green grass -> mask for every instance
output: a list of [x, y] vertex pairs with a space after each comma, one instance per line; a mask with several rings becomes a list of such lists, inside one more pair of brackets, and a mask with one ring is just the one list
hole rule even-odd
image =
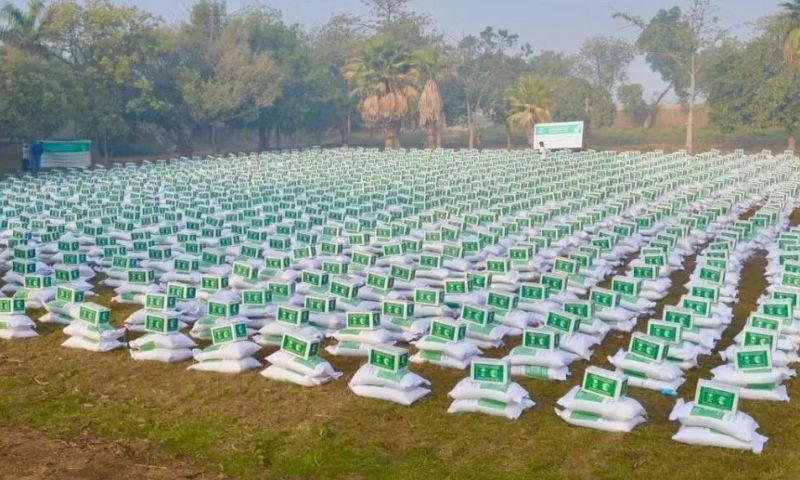
[[[568, 478], [585, 479], [654, 478], [800, 478], [800, 456], [795, 435], [800, 426], [799, 403], [741, 402], [741, 409], [753, 415], [770, 440], [762, 456], [728, 450], [681, 445], [670, 440], [678, 426], [666, 420], [675, 400], [647, 390], [632, 389], [630, 394], [642, 402], [650, 415], [648, 421], [629, 434], [614, 434], [573, 427], [560, 420], [552, 411], [556, 401], [578, 382], [588, 361], [572, 365], [572, 379], [563, 383], [518, 379], [538, 404], [516, 422], [475, 414], [447, 415], [447, 393], [467, 372], [413, 364], [412, 369], [433, 382], [433, 393], [410, 408], [355, 396], [347, 388], [347, 380], [365, 359], [329, 358], [346, 376], [334, 383], [311, 389], [265, 380], [255, 372], [235, 376], [184, 371], [188, 363], [168, 365], [151, 362], [134, 362], [125, 351], [101, 354], [66, 349], [59, 345], [65, 338], [56, 326], [42, 325], [40, 339], [0, 345], [0, 422], [11, 426], [30, 427], [67, 438], [88, 434], [118, 442], [145, 443], [154, 453], [171, 455], [212, 471], [219, 470], [235, 478], [311, 478], [394, 479], [443, 478], [474, 479]], [[735, 307], [735, 320], [718, 347], [725, 348], [742, 325], [765, 286], [763, 252], [747, 263], [742, 276], [741, 302]], [[609, 366], [605, 357], [626, 346], [628, 334], [611, 333], [594, 355], [592, 364]], [[718, 356], [704, 357], [701, 368], [691, 371], [681, 396], [692, 397], [697, 378], [709, 378], [708, 369], [721, 363]], [[664, 303], [676, 303], [693, 266], [691, 257], [686, 264], [687, 270], [674, 274], [674, 287]], [[120, 322], [137, 307], [114, 307], [114, 322]], [[800, 382], [788, 382], [791, 397], [800, 397]], [[109, 304], [109, 291], [103, 291], [99, 303]], [[496, 358], [508, 350], [487, 352]]]

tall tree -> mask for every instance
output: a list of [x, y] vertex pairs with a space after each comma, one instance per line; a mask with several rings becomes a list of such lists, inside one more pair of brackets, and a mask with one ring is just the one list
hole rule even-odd
[[461, 39], [457, 47], [457, 79], [463, 90], [466, 122], [469, 134], [469, 149], [475, 148], [475, 131], [480, 114], [491, 117], [493, 112], [506, 108], [507, 93], [520, 73], [528, 68], [524, 61], [532, 54], [529, 44], [519, 45], [519, 36], [504, 30], [497, 30], [487, 26], [478, 36], [469, 35]]
[[550, 50], [546, 50], [532, 57], [527, 61], [530, 71], [542, 78], [548, 79], [555, 82], [561, 79], [574, 76], [580, 59], [575, 55], [567, 55], [563, 53]]
[[627, 80], [629, 66], [633, 59], [635, 51], [633, 46], [624, 39], [613, 37], [600, 36], [588, 38], [584, 41], [580, 50], [579, 65], [580, 71], [586, 79], [606, 90], [613, 97], [617, 87]]
[[44, 0], [29, 0], [26, 10], [20, 8], [9, 2], [4, 4], [0, 11], [0, 43], [34, 54], [46, 56], [49, 52], [44, 42], [43, 24], [46, 20], [47, 6]]
[[786, 30], [786, 34], [783, 40], [783, 46], [784, 56], [789, 66], [796, 70], [800, 70], [800, 0], [791, 0], [780, 4], [786, 11], [789, 21], [789, 25]]
[[644, 99], [644, 87], [640, 84], [637, 83], [621, 85], [617, 91], [617, 95], [622, 106], [625, 112], [630, 115], [633, 122], [640, 122], [647, 113], [648, 106]]
[[437, 38], [431, 31], [432, 19], [427, 15], [418, 13], [411, 9], [411, 0], [362, 0], [362, 3], [370, 10], [370, 17], [365, 24], [374, 34], [392, 38], [405, 44], [413, 50], [423, 48]]
[[348, 61], [343, 70], [344, 75], [354, 86], [353, 95], [360, 98], [359, 111], [366, 124], [384, 128], [385, 148], [392, 149], [400, 147], [399, 135], [402, 119], [409, 113], [411, 100], [418, 96], [414, 86], [419, 76], [418, 69], [413, 54], [405, 45], [387, 37], [377, 37], [368, 42], [366, 46]]
[[711, 108], [710, 117], [712, 123], [726, 133], [755, 128], [780, 128], [786, 133], [788, 149], [795, 150], [797, 136], [800, 130], [800, 75], [786, 67], [782, 43], [790, 21], [787, 17], [775, 16], [762, 22], [759, 36], [746, 43], [729, 41], [716, 55], [709, 81], [708, 102]]
[[362, 26], [356, 18], [346, 15], [335, 15], [327, 23], [312, 32], [311, 41], [311, 46], [320, 65], [325, 67], [330, 75], [329, 82], [326, 86], [329, 93], [329, 101], [320, 105], [320, 109], [326, 109], [335, 119], [339, 132], [342, 146], [348, 146], [350, 142], [350, 135], [353, 125], [353, 118], [357, 112], [358, 102], [353, 96], [349, 95], [350, 86], [342, 73], [350, 52], [358, 51], [366, 40], [366, 28]]
[[528, 134], [530, 148], [537, 148], [534, 144], [534, 130], [536, 123], [549, 121], [551, 117], [551, 112], [553, 105], [554, 88], [546, 82], [534, 76], [527, 75], [520, 78], [508, 96], [508, 102], [510, 115], [509, 120], [511, 124], [525, 128]]
[[93, 146], [100, 149], [104, 157], [109, 158], [109, 140], [131, 137], [135, 129], [130, 119], [132, 106], [150, 97], [153, 85], [147, 77], [147, 65], [157, 49], [156, 33], [159, 21], [152, 16], [134, 7], [119, 7], [106, 0], [92, 0], [80, 3], [74, 0], [62, 0], [50, 5], [42, 30], [42, 37], [50, 52], [66, 66], [75, 81], [70, 100], [74, 114], [73, 119], [77, 132], [93, 140]]
[[710, 0], [691, 0], [687, 11], [683, 12], [680, 8], [662, 9], [648, 22], [639, 17], [617, 12], [614, 17], [623, 19], [641, 31], [636, 43], [640, 50], [645, 53], [646, 59], [652, 68], [659, 73], [686, 105], [687, 110], [686, 133], [686, 149], [691, 152], [694, 145], [694, 117], [699, 89], [698, 80], [707, 66], [702, 60], [704, 51], [717, 44], [724, 34], [719, 28], [714, 6]]
[[442, 49], [434, 48], [427, 48], [417, 52], [417, 61], [425, 83], [419, 98], [418, 106], [420, 125], [426, 129], [426, 148], [441, 148], [441, 130], [445, 124], [444, 107], [438, 83], [452, 75], [452, 68]]
[[217, 125], [247, 116], [254, 117], [260, 109], [271, 105], [275, 100], [279, 92], [279, 85], [274, 80], [276, 75], [275, 66], [269, 55], [265, 53], [254, 53], [250, 48], [247, 31], [236, 23], [224, 29], [211, 52], [213, 64], [213, 71], [209, 76], [193, 70], [183, 70], [181, 82], [183, 97], [196, 121], [209, 123], [211, 132], [212, 150], [215, 154], [217, 149], [215, 133]]
[[3, 46], [0, 50], [0, 138], [22, 141], [45, 137], [53, 133], [68, 121], [71, 110], [69, 102], [72, 79], [69, 73], [63, 66], [46, 61], [40, 57], [15, 48]]

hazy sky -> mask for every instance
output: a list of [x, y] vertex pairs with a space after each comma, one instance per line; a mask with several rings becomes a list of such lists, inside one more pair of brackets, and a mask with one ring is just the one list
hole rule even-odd
[[[586, 37], [597, 35], [611, 35], [634, 39], [635, 31], [624, 26], [624, 22], [610, 18], [615, 11], [623, 11], [649, 18], [660, 8], [685, 5], [687, 0], [411, 0], [417, 12], [431, 14], [438, 29], [454, 40], [468, 33], [476, 33], [488, 25], [498, 28], [505, 28], [520, 35], [522, 41], [530, 43], [535, 51], [551, 49], [575, 54]], [[360, 0], [263, 0], [256, 2], [249, 0], [228, 0], [229, 10], [234, 11], [243, 6], [259, 3], [281, 10], [287, 22], [315, 26], [326, 22], [335, 13], [363, 14], [367, 11]], [[740, 36], [746, 36], [753, 32], [753, 22], [762, 17], [778, 12], [780, 0], [716, 0], [721, 26]], [[193, 0], [119, 0], [114, 3], [134, 5], [158, 14], [168, 21], [185, 19]], [[630, 81], [644, 84], [649, 93], [664, 85], [658, 76], [650, 71], [642, 59], [637, 59], [630, 70]], [[26, 0], [15, 0], [14, 3], [23, 4]]]

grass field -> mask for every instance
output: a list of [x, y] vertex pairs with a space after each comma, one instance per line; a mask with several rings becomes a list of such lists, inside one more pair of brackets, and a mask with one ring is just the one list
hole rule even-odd
[[[41, 337], [27, 342], [0, 344], [0, 478], [190, 478], [477, 479], [582, 479], [657, 478], [800, 479], [800, 450], [796, 449], [800, 417], [799, 403], [741, 402], [740, 408], [754, 417], [769, 440], [763, 455], [678, 444], [670, 439], [678, 427], [666, 419], [676, 399], [641, 389], [631, 389], [630, 395], [642, 402], [649, 414], [649, 420], [629, 434], [613, 434], [569, 426], [552, 412], [556, 401], [579, 381], [588, 362], [573, 363], [571, 380], [563, 383], [518, 379], [538, 404], [516, 422], [475, 414], [447, 415], [447, 392], [468, 373], [426, 365], [411, 368], [433, 382], [433, 393], [410, 408], [354, 396], [345, 384], [364, 359], [329, 358], [346, 375], [340, 380], [313, 390], [266, 380], [254, 372], [235, 376], [184, 371], [188, 363], [168, 365], [132, 361], [126, 351], [96, 354], [59, 347], [65, 336], [54, 326], [41, 326]], [[766, 286], [764, 251], [758, 251], [744, 266], [734, 320], [717, 349], [728, 347]], [[628, 334], [611, 333], [593, 356], [592, 365], [610, 366], [605, 358], [627, 345]], [[717, 355], [704, 357], [700, 368], [691, 371], [680, 393], [685, 399], [693, 396], [696, 381], [722, 362]], [[694, 257], [688, 257], [683, 271], [674, 274], [671, 293], [659, 306], [676, 303], [693, 268]], [[139, 307], [114, 307], [113, 322], [118, 323]], [[800, 398], [800, 381], [788, 382], [791, 398]], [[109, 304], [109, 291], [101, 291], [100, 303]], [[505, 351], [489, 351], [487, 356], [500, 357]], [[793, 215], [793, 224], [800, 224], [800, 210]]]

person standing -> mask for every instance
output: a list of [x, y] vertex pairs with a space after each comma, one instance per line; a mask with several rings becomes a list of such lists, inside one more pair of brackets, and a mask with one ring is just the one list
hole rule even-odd
[[41, 159], [44, 149], [43, 141], [39, 140], [33, 145], [32, 150], [32, 161], [31, 170], [33, 173], [37, 173], [41, 167]]
[[549, 153], [549, 151], [545, 146], [544, 142], [540, 140], [539, 145], [540, 160], [546, 160]]
[[27, 142], [23, 144], [22, 161], [22, 171], [25, 172], [30, 171], [31, 167], [31, 146]]

